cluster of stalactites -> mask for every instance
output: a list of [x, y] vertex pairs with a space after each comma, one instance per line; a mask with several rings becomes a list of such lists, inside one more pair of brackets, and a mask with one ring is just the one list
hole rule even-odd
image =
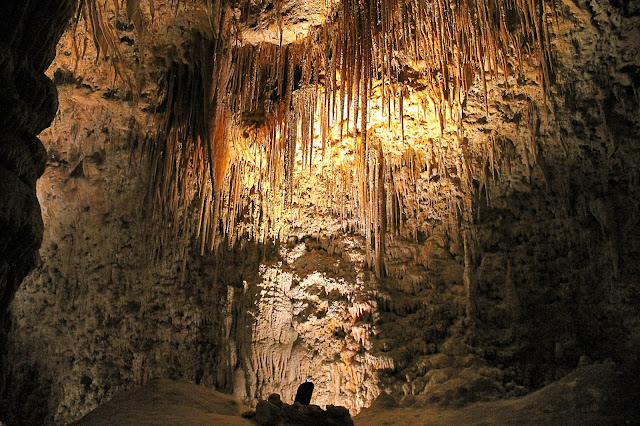
[[[482, 85], [487, 109], [487, 81], [501, 78], [508, 87], [508, 78], [523, 72], [525, 64], [537, 66], [543, 89], [548, 88], [553, 74], [546, 10], [544, 1], [511, 0], [451, 1], [416, 2], [393, 0], [365, 1], [345, 0], [331, 15], [326, 24], [313, 30], [304, 41], [294, 45], [245, 47], [241, 62], [243, 69], [234, 79], [235, 87], [242, 87], [247, 96], [234, 97], [236, 104], [230, 109], [234, 115], [263, 109], [265, 116], [264, 126], [269, 130], [261, 142], [268, 164], [266, 177], [274, 190], [282, 183], [285, 194], [285, 208], [293, 190], [293, 165], [297, 150], [302, 149], [303, 164], [311, 166], [314, 156], [314, 119], [320, 120], [321, 159], [332, 143], [331, 130], [338, 128], [340, 140], [348, 134], [354, 141], [353, 163], [358, 191], [357, 210], [361, 231], [370, 245], [369, 264], [379, 275], [384, 273], [383, 254], [388, 223], [401, 216], [393, 207], [394, 182], [385, 160], [382, 144], [371, 140], [367, 127], [370, 99], [373, 82], [381, 83], [382, 105], [390, 120], [396, 110], [402, 122], [404, 115], [403, 100], [408, 84], [424, 85], [443, 128], [447, 112], [463, 107], [467, 93], [478, 76]], [[269, 77], [261, 81], [257, 74], [267, 67]], [[297, 91], [310, 96], [296, 96]], [[323, 98], [316, 105], [319, 93]]]
[[[354, 138], [353, 162], [358, 190], [357, 213], [361, 230], [371, 247], [370, 263], [379, 275], [384, 273], [383, 257], [388, 215], [389, 198], [386, 193], [390, 177], [381, 143], [373, 144], [366, 130], [373, 82], [381, 83], [381, 101], [390, 121], [395, 110], [403, 121], [403, 100], [408, 84], [424, 86], [443, 128], [447, 113], [464, 106], [466, 94], [478, 76], [487, 100], [487, 80], [501, 77], [507, 85], [508, 77], [522, 72], [524, 63], [538, 67], [542, 86], [547, 90], [553, 75], [545, 0], [439, 0], [423, 2], [408, 0], [344, 0], [331, 11], [325, 24], [311, 30], [305, 39], [289, 45], [240, 45], [237, 40], [224, 39], [223, 25], [226, 8], [220, 1], [209, 1], [211, 23], [219, 36], [189, 64], [177, 64], [170, 72], [164, 133], [151, 148], [153, 200], [165, 217], [173, 217], [178, 227], [201, 239], [203, 250], [215, 247], [219, 235], [235, 238], [238, 217], [251, 224], [256, 238], [266, 238], [280, 213], [289, 206], [295, 185], [294, 170], [298, 150], [302, 151], [303, 165], [311, 167], [318, 153], [314, 153], [314, 138], [321, 139], [321, 158], [332, 142], [331, 130], [337, 128], [340, 136]], [[86, 1], [97, 45], [108, 44], [100, 20], [92, 16], [100, 12], [94, 1]], [[129, 20], [140, 26], [144, 24], [137, 1], [127, 1]], [[320, 120], [320, 134], [314, 134], [314, 121]], [[247, 173], [257, 176], [247, 188]], [[277, 0], [276, 11], [282, 10], [281, 0]]]

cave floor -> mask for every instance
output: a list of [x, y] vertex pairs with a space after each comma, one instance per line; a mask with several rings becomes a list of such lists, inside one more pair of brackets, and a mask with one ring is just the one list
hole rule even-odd
[[[595, 425], [618, 424], [636, 424], [640, 422], [637, 385], [631, 377], [613, 363], [604, 362], [581, 367], [559, 380], [523, 397], [473, 403], [462, 408], [431, 405], [421, 405], [419, 398], [403, 398], [399, 404], [389, 396], [380, 398], [354, 418], [355, 425], [424, 425], [537, 424], [582, 424]], [[180, 425], [221, 424], [228, 425], [255, 424], [241, 417], [242, 413], [250, 409], [230, 396], [184, 381], [155, 379], [144, 386], [118, 394], [110, 401], [97, 408], [75, 424], [81, 425], [146, 424]]]
[[354, 419], [356, 425], [528, 425], [608, 425], [639, 424], [640, 418], [638, 410], [637, 387], [629, 384], [613, 371], [612, 366], [605, 363], [580, 368], [561, 379], [537, 391], [520, 398], [507, 399], [474, 403], [461, 408], [431, 406], [417, 407], [390, 407], [386, 404], [375, 404], [370, 408], [365, 410]]

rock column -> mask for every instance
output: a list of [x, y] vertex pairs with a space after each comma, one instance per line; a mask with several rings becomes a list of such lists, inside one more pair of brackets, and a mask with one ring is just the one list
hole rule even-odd
[[15, 0], [0, 3], [0, 394], [5, 386], [5, 364], [6, 334], [9, 324], [7, 309], [18, 287], [24, 278], [36, 264], [43, 231], [43, 224], [36, 194], [36, 181], [44, 171], [47, 153], [37, 135], [49, 126], [55, 116], [58, 104], [56, 86], [43, 74], [55, 56], [55, 48], [75, 8], [75, 0]]

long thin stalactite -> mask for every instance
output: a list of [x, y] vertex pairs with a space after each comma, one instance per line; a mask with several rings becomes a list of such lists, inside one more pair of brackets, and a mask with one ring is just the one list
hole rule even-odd
[[[295, 190], [294, 173], [297, 153], [301, 154], [303, 168], [313, 168], [315, 158], [326, 158], [335, 141], [331, 136], [337, 128], [338, 140], [352, 138], [354, 147], [350, 170], [342, 170], [341, 184], [356, 187], [351, 208], [371, 251], [368, 262], [377, 274], [384, 274], [383, 258], [387, 229], [396, 226], [402, 194], [394, 188], [394, 173], [385, 160], [382, 144], [372, 139], [367, 130], [374, 85], [379, 86], [382, 106], [391, 122], [392, 116], [399, 116], [404, 140], [404, 98], [410, 85], [419, 81], [434, 106], [441, 129], [457, 115], [456, 125], [461, 126], [461, 111], [471, 87], [479, 80], [488, 111], [488, 81], [502, 80], [507, 87], [510, 78], [522, 75], [525, 66], [536, 67], [543, 92], [548, 90], [555, 76], [547, 20], [551, 14], [543, 0], [344, 0], [327, 13], [326, 23], [311, 29], [306, 38], [290, 44], [242, 44], [238, 38], [225, 38], [223, 27], [228, 6], [218, 0], [206, 2], [215, 40], [199, 40], [187, 61], [173, 63], [168, 71], [162, 130], [156, 141], [147, 147], [152, 180], [148, 198], [161, 216], [174, 222], [173, 230], [200, 239], [202, 251], [213, 249], [225, 238], [232, 241], [242, 235], [264, 240], [272, 231], [278, 216], [291, 205]], [[97, 49], [110, 50], [117, 65], [123, 62], [98, 1], [85, 0], [80, 9], [91, 26]], [[139, 1], [129, 0], [123, 4], [127, 18], [140, 32], [151, 19], [145, 18]], [[282, 3], [278, 0], [275, 7], [282, 35]], [[246, 175], [259, 176], [247, 186]], [[116, 15], [120, 14], [118, 0], [113, 0]], [[321, 139], [320, 147], [313, 147], [316, 138]], [[252, 226], [238, 228], [241, 222]], [[240, 34], [241, 20], [235, 33]]]

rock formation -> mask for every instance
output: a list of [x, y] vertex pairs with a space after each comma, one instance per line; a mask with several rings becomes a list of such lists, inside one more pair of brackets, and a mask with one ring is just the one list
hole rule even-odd
[[[424, 10], [398, 8], [402, 1], [326, 2], [291, 0], [233, 6], [224, 2], [84, 2], [78, 19], [53, 51], [76, 5], [63, 1], [0, 7], [0, 135], [0, 350], [6, 355], [0, 361], [0, 418], [7, 423], [67, 423], [78, 419], [117, 393], [159, 377], [182, 379], [227, 392], [251, 406], [275, 392], [292, 402], [298, 385], [307, 378], [315, 384], [314, 404], [343, 406], [355, 415], [385, 391], [405, 406], [436, 403], [446, 407], [525, 394], [558, 379], [588, 360], [637, 365], [640, 352], [639, 213], [640, 6], [637, 1], [427, 2]], [[56, 86], [61, 106], [55, 116]]]
[[326, 410], [314, 404], [302, 404], [297, 401], [292, 405], [282, 402], [278, 394], [271, 394], [267, 400], [262, 400], [257, 403], [256, 410], [243, 413], [242, 416], [260, 425], [268, 426], [273, 425], [306, 425], [310, 424], [319, 425], [340, 425], [351, 426], [354, 424], [347, 409], [341, 406], [327, 405]]
[[42, 238], [43, 226], [35, 190], [36, 181], [45, 170], [46, 152], [37, 135], [50, 124], [55, 115], [57, 107], [57, 93], [54, 85], [44, 73], [54, 58], [56, 45], [74, 8], [73, 1], [45, 1], [41, 2], [10, 2], [0, 6], [0, 121], [0, 335], [0, 394], [4, 388], [5, 380], [7, 338], [6, 334], [10, 319], [7, 315], [7, 310], [20, 283], [37, 262], [39, 248]]

